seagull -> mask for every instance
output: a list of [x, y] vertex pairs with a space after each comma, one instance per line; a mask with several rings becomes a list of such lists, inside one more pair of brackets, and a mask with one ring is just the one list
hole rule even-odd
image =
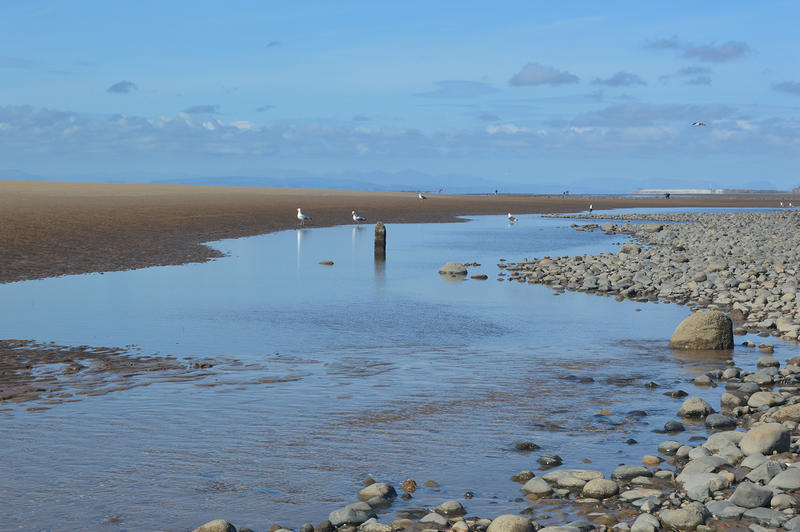
[[308, 221], [312, 220], [312, 218], [302, 213], [301, 208], [297, 208], [297, 213], [296, 217], [301, 223], [304, 227], [305, 222]]
[[593, 207], [591, 203], [588, 208], [589, 213], [591, 213], [593, 211]]
[[780, 202], [780, 207], [782, 208], [784, 207], [784, 203], [782, 202]]
[[509, 223], [512, 224], [516, 223], [518, 220], [518, 218], [514, 216], [513, 217], [511, 213], [508, 213], [507, 215]]
[[428, 199], [423, 194], [419, 193], [418, 194], [418, 198], [422, 200]]
[[706, 126], [706, 123], [702, 122], [694, 122], [690, 125], [695, 126]]
[[366, 218], [363, 217], [357, 214], [357, 213], [354, 209], [352, 212], [352, 217], [354, 222], [358, 224], [361, 222], [366, 221]]

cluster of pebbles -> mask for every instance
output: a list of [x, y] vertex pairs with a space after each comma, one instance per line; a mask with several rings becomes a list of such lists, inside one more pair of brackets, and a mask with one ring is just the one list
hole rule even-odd
[[557, 290], [581, 291], [640, 301], [664, 301], [730, 312], [732, 320], [742, 325], [736, 333], [764, 332], [795, 343], [800, 335], [800, 301], [797, 297], [800, 268], [800, 210], [786, 210], [775, 212], [695, 213], [666, 213], [654, 215], [584, 215], [571, 217], [609, 222], [574, 225], [577, 230], [631, 235], [636, 242], [623, 243], [617, 253], [577, 256], [546, 257], [518, 262], [500, 261], [500, 279], [546, 285]]
[[[654, 532], [660, 530], [696, 530], [702, 532], [726, 529], [759, 532], [770, 530], [800, 530], [800, 438], [797, 430], [800, 417], [800, 357], [792, 358], [781, 370], [779, 361], [770, 356], [762, 356], [758, 362], [758, 371], [752, 372], [733, 366], [704, 375], [714, 384], [724, 385], [719, 414], [707, 401], [697, 397], [687, 396], [676, 414], [689, 423], [705, 423], [712, 434], [692, 446], [673, 439], [662, 441], [654, 454], [642, 456], [642, 464], [619, 465], [607, 479], [602, 471], [565, 468], [553, 469], [539, 476], [528, 470], [517, 473], [510, 479], [522, 484], [521, 492], [527, 499], [529, 516], [506, 514], [494, 518], [466, 517], [468, 502], [447, 501], [432, 509], [422, 509], [415, 515], [385, 523], [378, 521], [379, 514], [391, 506], [398, 495], [393, 485], [382, 482], [370, 483], [358, 493], [358, 501], [331, 512], [328, 519], [316, 526], [307, 523], [299, 528], [300, 532], [390, 532], [394, 531], [511, 532], [587, 532], [591, 530], [625, 532]], [[581, 518], [565, 524], [541, 526], [536, 516], [556, 501], [561, 501], [574, 507]], [[236, 532], [236, 528], [225, 520], [215, 520], [197, 528], [194, 532]], [[410, 479], [400, 485], [406, 499], [416, 488], [416, 482]], [[290, 532], [290, 528], [274, 525], [270, 532]], [[672, 425], [680, 429], [683, 423], [672, 421]], [[685, 393], [668, 392], [675, 398]]]

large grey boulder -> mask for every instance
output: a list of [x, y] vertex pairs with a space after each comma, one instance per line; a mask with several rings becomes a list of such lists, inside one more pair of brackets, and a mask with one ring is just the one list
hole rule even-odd
[[358, 528], [359, 532], [392, 532], [392, 527], [388, 525], [381, 523], [375, 518], [371, 518], [362, 524]]
[[456, 276], [467, 276], [467, 270], [463, 263], [451, 261], [446, 263], [440, 268], [439, 273], [443, 275]]
[[751, 408], [759, 408], [763, 406], [773, 407], [774, 406], [781, 405], [785, 402], [785, 398], [780, 393], [776, 392], [760, 391], [751, 395], [747, 403]]
[[777, 488], [789, 491], [793, 491], [800, 490], [800, 468], [792, 467], [786, 470], [781, 472], [776, 475], [769, 481], [768, 486], [771, 488]]
[[738, 446], [745, 433], [738, 431], [723, 431], [712, 434], [702, 445], [702, 447], [707, 449], [713, 453], [718, 451], [732, 444]]
[[713, 492], [727, 488], [730, 484], [728, 479], [720, 475], [713, 473], [702, 473], [690, 477], [684, 484], [684, 488], [689, 499], [697, 501], [703, 502], [712, 496]]
[[682, 508], [671, 510], [662, 510], [660, 514], [660, 518], [664, 527], [678, 530], [689, 531], [696, 529], [699, 525], [704, 524], [709, 515], [705, 507], [700, 502], [693, 502]]
[[508, 514], [499, 516], [493, 520], [485, 532], [533, 532], [533, 527], [529, 519], [521, 516]]
[[611, 475], [614, 479], [629, 480], [639, 476], [652, 477], [652, 472], [644, 466], [632, 465], [620, 465], [614, 469]]
[[716, 500], [706, 503], [706, 507], [712, 516], [722, 518], [732, 518], [737, 519], [748, 509], [737, 506], [727, 501], [719, 500]]
[[781, 452], [785, 452], [789, 451], [791, 441], [790, 438], [790, 430], [778, 423], [765, 423], [752, 428], [742, 437], [739, 446], [744, 454], [748, 456], [752, 454], [759, 453], [766, 455], [772, 454], [774, 451]]
[[193, 532], [236, 532], [236, 528], [232, 524], [225, 520], [221, 519], [216, 519], [218, 520], [213, 520], [202, 525], [193, 530]]
[[722, 467], [729, 465], [728, 461], [718, 456], [702, 456], [687, 463], [680, 474], [676, 477], [676, 481], [682, 484], [686, 482], [692, 477], [699, 474], [708, 473], [713, 473], [717, 471]]
[[346, 524], [353, 525], [359, 525], [371, 518], [376, 516], [371, 507], [365, 502], [358, 502], [330, 512], [328, 519], [335, 528]]
[[736, 488], [733, 494], [728, 500], [733, 504], [745, 508], [752, 508], [763, 507], [768, 505], [773, 495], [772, 490], [758, 485], [751, 482], [741, 482]]
[[720, 311], [711, 310], [707, 312], [696, 312], [680, 323], [674, 332], [668, 346], [677, 349], [712, 350], [733, 349], [732, 320]]
[[701, 398], [697, 397], [688, 397], [683, 403], [678, 412], [678, 415], [682, 417], [695, 418], [702, 418], [714, 412], [714, 410], [708, 402]]

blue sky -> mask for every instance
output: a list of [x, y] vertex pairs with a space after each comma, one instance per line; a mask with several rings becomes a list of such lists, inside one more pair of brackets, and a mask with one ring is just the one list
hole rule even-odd
[[176, 179], [240, 177], [299, 180], [338, 186], [351, 182], [415, 188], [560, 192], [628, 192], [640, 186], [790, 188], [800, 185], [797, 165], [800, 153], [800, 41], [796, 28], [800, 7], [796, 2], [569, 2], [564, 7], [554, 2], [297, 2], [0, 2], [0, 176], [82, 180], [166, 181]]

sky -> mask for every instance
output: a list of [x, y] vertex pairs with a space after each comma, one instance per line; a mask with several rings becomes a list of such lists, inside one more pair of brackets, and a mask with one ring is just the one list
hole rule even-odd
[[631, 192], [641, 187], [790, 189], [800, 185], [800, 34], [800, 4], [792, 1], [552, 2], [527, 1], [485, 2], [285, 2], [207, 1], [65, 2], [0, 0], [0, 178], [99, 181], [313, 184], [332, 187], [397, 188], [452, 191]]

